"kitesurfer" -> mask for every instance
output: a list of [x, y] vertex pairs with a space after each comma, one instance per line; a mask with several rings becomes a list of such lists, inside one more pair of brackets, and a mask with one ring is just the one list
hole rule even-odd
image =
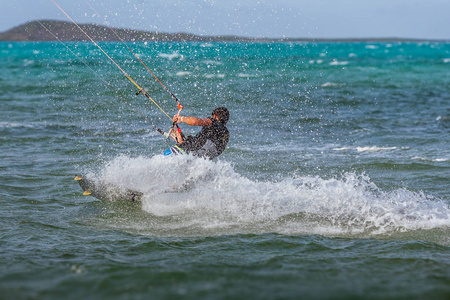
[[223, 107], [219, 107], [213, 110], [211, 117], [203, 119], [194, 117], [182, 117], [178, 115], [174, 116], [173, 121], [177, 124], [184, 123], [191, 126], [202, 126], [201, 131], [195, 136], [189, 136], [184, 139], [180, 130], [174, 130], [175, 139], [178, 143], [163, 153], [164, 155], [177, 154], [191, 154], [195, 156], [204, 157], [211, 159], [215, 158], [223, 152], [229, 140], [229, 132], [226, 126], [229, 119], [229, 112], [227, 108]]

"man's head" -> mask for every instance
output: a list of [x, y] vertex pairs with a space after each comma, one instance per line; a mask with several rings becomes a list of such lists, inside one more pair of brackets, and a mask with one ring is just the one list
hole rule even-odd
[[219, 107], [213, 110], [212, 114], [213, 117], [216, 116], [220, 123], [221, 122], [225, 126], [229, 119], [229, 111], [224, 107]]

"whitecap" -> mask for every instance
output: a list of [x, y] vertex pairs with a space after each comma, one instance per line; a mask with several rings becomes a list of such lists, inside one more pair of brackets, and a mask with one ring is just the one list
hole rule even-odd
[[342, 147], [338, 148], [334, 148], [331, 150], [338, 151], [345, 151], [352, 150], [352, 148], [350, 147]]
[[[343, 146], [345, 147], [334, 148], [331, 150], [336, 151], [351, 151], [349, 150], [360, 152], [377, 152], [386, 151], [395, 150], [398, 148], [396, 147], [386, 147], [372, 146], [356, 147]], [[400, 149], [410, 149], [407, 147], [403, 147]]]
[[259, 77], [258, 75], [254, 75], [245, 73], [238, 73], [238, 75], [236, 76], [243, 78], [250, 78]]
[[334, 87], [339, 85], [336, 83], [331, 82], [327, 82], [323, 84], [322, 83], [321, 87]]
[[180, 71], [176, 73], [176, 76], [187, 76], [191, 74], [191, 72], [187, 71]]
[[329, 63], [329, 65], [336, 66], [343, 66], [348, 64], [350, 62], [346, 61], [341, 61], [333, 60], [333, 61]]
[[394, 150], [398, 148], [396, 147], [385, 147], [371, 146], [367, 146], [365, 147], [358, 147], [355, 149], [359, 152], [374, 152], [385, 151]]
[[27, 123], [9, 122], [0, 122], [0, 128], [34, 128], [38, 125], [37, 124]]
[[26, 67], [33, 64], [35, 62], [34, 60], [24, 59], [23, 62], [23, 66]]
[[225, 74], [205, 74], [204, 77], [209, 79], [212, 78], [224, 78], [225, 76]]
[[206, 60], [202, 62], [208, 65], [223, 65], [223, 63], [218, 61], [210, 60]]
[[172, 60], [176, 58], [183, 58], [183, 56], [177, 52], [173, 52], [169, 54], [165, 53], [159, 53], [158, 56], [162, 58], [166, 58], [170, 60]]
[[417, 156], [412, 158], [414, 160], [426, 161], [431, 162], [445, 162], [450, 161], [450, 159], [448, 158], [429, 158]]

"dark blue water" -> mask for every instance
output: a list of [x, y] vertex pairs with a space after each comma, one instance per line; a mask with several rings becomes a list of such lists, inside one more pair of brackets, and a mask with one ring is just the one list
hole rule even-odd
[[[137, 89], [92, 43], [0, 43], [0, 176], [0, 298], [4, 299], [157, 298], [224, 299], [372, 298], [445, 299], [450, 296], [449, 248], [450, 202], [450, 43], [142, 43], [129, 45], [184, 105], [183, 116], [207, 117], [216, 106], [226, 106], [232, 114], [228, 126], [232, 136], [225, 152], [215, 161], [181, 157], [164, 158], [161, 153], [173, 144], [156, 132], [150, 123], [167, 131], [172, 122], [148, 98], [136, 95]], [[176, 102], [120, 42], [100, 45], [171, 117], [177, 113]], [[142, 204], [104, 203], [83, 193], [74, 179], [75, 174], [91, 175], [145, 193]], [[198, 128], [183, 126], [185, 133], [196, 133]], [[107, 86], [107, 81], [121, 96]]]

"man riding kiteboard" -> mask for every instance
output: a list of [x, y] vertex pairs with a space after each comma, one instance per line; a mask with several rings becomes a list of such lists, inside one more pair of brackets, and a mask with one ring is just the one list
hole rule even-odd
[[164, 155], [179, 154], [191, 154], [195, 156], [204, 157], [211, 159], [215, 158], [223, 152], [229, 140], [229, 132], [226, 126], [229, 119], [229, 111], [224, 107], [218, 107], [212, 112], [212, 116], [204, 119], [193, 117], [182, 117], [178, 114], [173, 117], [173, 122], [177, 124], [184, 123], [191, 126], [202, 126], [201, 131], [195, 136], [189, 136], [184, 138], [180, 130], [174, 130], [174, 139], [176, 140], [177, 144], [164, 152]]

